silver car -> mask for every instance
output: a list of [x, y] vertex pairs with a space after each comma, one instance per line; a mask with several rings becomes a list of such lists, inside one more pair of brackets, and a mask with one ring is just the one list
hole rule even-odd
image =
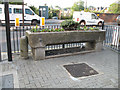
[[116, 19], [117, 24], [120, 25], [120, 14]]

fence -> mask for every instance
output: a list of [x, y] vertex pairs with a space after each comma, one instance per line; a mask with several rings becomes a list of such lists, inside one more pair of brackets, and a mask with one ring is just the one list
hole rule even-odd
[[112, 48], [112, 49], [117, 51], [120, 52], [119, 50], [120, 42], [120, 26], [108, 25], [107, 24], [104, 28], [106, 31], [106, 39], [104, 43], [105, 46], [108, 47]]
[[73, 43], [68, 43], [64, 44], [66, 43], [62, 44], [52, 45], [47, 45], [46, 48], [45, 52], [45, 56], [58, 55], [63, 54], [72, 53], [76, 52], [85, 51], [85, 42], [77, 42]]
[[[25, 31], [28, 30], [30, 30], [34, 27], [35, 29], [35, 26], [23, 26], [25, 27], [20, 26], [22, 27], [12, 27], [10, 28], [11, 32], [11, 39], [12, 49], [12, 53], [19, 53], [20, 52], [20, 48], [19, 44], [20, 42], [20, 38], [25, 35]], [[53, 29], [57, 28], [61, 28], [59, 24], [53, 24], [51, 25], [47, 25], [44, 27], [42, 27], [38, 26], [38, 29], [49, 28], [49, 29], [53, 28]], [[29, 46], [29, 48], [30, 48], [30, 47]]]
[[[120, 37], [120, 34], [119, 36], [120, 32], [120, 26], [105, 25], [104, 28], [105, 31], [106, 29], [106, 39], [104, 43], [105, 46], [108, 47], [109, 47], [115, 50], [119, 51], [119, 45], [120, 39], [119, 41]], [[20, 45], [19, 47], [20, 38], [25, 35], [25, 31], [28, 30], [30, 30], [34, 27], [36, 26], [25, 26], [24, 28], [22, 27], [11, 27], [11, 32], [12, 46], [12, 52], [15, 53], [19, 53], [20, 51]], [[51, 25], [47, 25], [43, 28], [47, 28], [52, 29], [53, 27], [53, 29], [57, 28], [61, 28], [60, 25], [61, 24], [53, 24]], [[38, 26], [38, 29], [42, 29], [42, 27]], [[48, 46], [45, 48], [50, 49], [48, 48], [52, 46]], [[73, 46], [75, 45], [75, 43], [73, 45], [71, 44], [72, 47]], [[55, 47], [54, 45], [54, 47], [59, 49], [59, 47]], [[98, 27], [101, 29], [102, 29], [102, 27]], [[83, 47], [83, 44], [79, 44], [82, 45]]]
[[[12, 41], [11, 42], [12, 46], [11, 44], [12, 48], [12, 53], [19, 53], [20, 52], [20, 48], [19, 44], [20, 42], [20, 38], [25, 35], [25, 31], [28, 30], [30, 30], [34, 27], [35, 29], [35, 26], [26, 26], [23, 28], [22, 26], [20, 27], [13, 27], [9, 28], [11, 29], [11, 39]], [[60, 25], [61, 24], [54, 24], [50, 25], [52, 24], [48, 24], [44, 27], [42, 27], [38, 26], [38, 29], [49, 28], [50, 29], [61, 28]], [[52, 46], [48, 46], [45, 48], [50, 49], [48, 48]], [[74, 43], [75, 44], [69, 44], [73, 46], [76, 44]], [[102, 29], [102, 27], [99, 27], [99, 29]], [[81, 42], [80, 45], [83, 45]], [[59, 50], [59, 47], [55, 47], [58, 48]], [[68, 46], [69, 46], [69, 45], [68, 44]], [[29, 48], [30, 48], [30, 47], [29, 46]]]
[[[108, 25], [106, 26], [105, 24], [104, 28], [106, 31], [106, 40], [104, 41], [104, 45], [107, 47], [109, 47], [117, 51], [119, 51], [120, 35], [120, 26], [114, 26]], [[30, 30], [34, 27], [36, 26], [25, 26], [24, 29], [21, 25], [21, 27], [12, 27], [10, 28], [11, 32], [10, 31], [11, 35], [11, 42], [12, 46], [11, 44], [12, 49], [12, 53], [19, 53], [20, 51], [20, 38], [25, 35], [25, 31], [28, 30]], [[84, 43], [72, 43], [68, 44], [65, 44], [65, 48], [70, 47], [78, 46], [80, 47], [84, 47]], [[51, 49], [59, 49], [63, 46], [59, 45], [55, 45], [53, 46], [48, 46], [47, 45], [46, 50], [48, 50], [47, 55]], [[51, 25], [49, 24], [44, 27], [45, 28], [49, 28], [49, 29], [53, 28], [53, 29], [57, 28], [61, 28], [60, 25], [61, 24], [53, 24]], [[6, 43], [2, 43], [2, 52], [6, 52], [6, 50], [7, 52], [6, 47], [4, 48], [3, 46], [7, 46], [4, 44]], [[38, 28], [41, 28], [39, 25]], [[98, 28], [102, 29], [101, 27]], [[4, 39], [6, 39], [5, 37]], [[5, 35], [5, 32], [4, 33]], [[30, 50], [30, 47], [29, 48]]]

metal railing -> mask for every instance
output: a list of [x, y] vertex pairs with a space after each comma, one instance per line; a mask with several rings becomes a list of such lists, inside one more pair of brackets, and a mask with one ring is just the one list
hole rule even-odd
[[[20, 51], [20, 38], [25, 35], [25, 31], [28, 30], [30, 30], [34, 27], [35, 29], [36, 26], [23, 26], [25, 27], [19, 26], [21, 27], [12, 27], [10, 28], [11, 32], [11, 42], [12, 46], [11, 44], [12, 48], [12, 53], [19, 53]], [[51, 25], [49, 24], [44, 27], [42, 27], [38, 26], [38, 29], [49, 28], [50, 29], [61, 28], [60, 25], [61, 24], [53, 24]], [[30, 47], [29, 46], [29, 48], [30, 48]]]
[[[104, 45], [107, 47], [109, 47], [115, 50], [119, 51], [119, 47], [120, 37], [120, 26], [109, 25], [105, 25], [104, 28], [106, 31], [106, 38], [104, 42]], [[34, 27], [36, 26], [25, 26], [24, 29], [21, 25], [21, 27], [11, 27], [11, 31], [12, 45], [12, 49], [13, 53], [19, 53], [20, 52], [20, 48], [19, 44], [20, 42], [20, 38], [25, 35], [25, 31], [28, 30], [30, 30]], [[60, 25], [61, 24], [53, 24], [51, 25], [50, 23], [48, 26], [47, 24], [44, 28], [54, 29], [57, 28], [61, 28]], [[45, 48], [50, 49], [51, 46], [48, 46]], [[42, 29], [42, 27], [38, 26], [38, 29]], [[55, 47], [57, 46], [52, 46], [59, 49], [59, 46]], [[102, 27], [99, 27], [99, 29], [102, 29]]]
[[85, 44], [87, 43], [83, 42], [73, 42], [75, 43], [72, 42], [70, 43], [64, 43], [53, 45], [46, 45], [45, 54], [45, 56], [50, 56], [63, 54], [74, 53], [84, 51], [88, 49], [85, 49]]
[[[105, 25], [104, 28], [105, 31], [106, 29], [106, 40], [104, 42], [104, 46], [111, 48], [117, 51], [119, 51], [120, 37], [120, 26]], [[19, 26], [21, 27], [10, 27], [11, 32], [10, 30], [11, 36], [11, 41], [12, 53], [19, 53], [20, 51], [20, 38], [25, 35], [25, 31], [28, 30], [30, 30], [34, 27], [36, 26], [23, 26], [25, 27]], [[81, 43], [74, 43], [72, 44], [59, 45], [55, 45], [51, 46], [51, 45], [46, 46], [46, 50], [51, 50], [55, 49], [59, 50], [57, 49], [62, 49], [63, 47], [66, 48], [68, 47], [71, 48], [75, 46], [75, 47], [80, 46], [78, 47], [83, 46], [85, 46]], [[49, 24], [44, 27], [45, 28], [53, 29], [52, 28], [54, 29], [57, 28], [61, 28], [60, 25], [61, 24]], [[38, 29], [41, 29], [40, 25], [39, 27], [38, 25]], [[8, 50], [3, 50], [3, 47], [2, 50], [4, 52]], [[100, 26], [99, 29], [102, 29]], [[2, 44], [0, 45], [5, 45], [3, 44]], [[5, 47], [4, 49], [6, 49]], [[30, 47], [29, 48], [30, 50]]]
[[106, 47], [109, 47], [113, 49], [114, 50], [119, 51], [120, 43], [120, 26], [111, 25], [107, 25], [103, 28], [106, 30], [106, 38], [104, 44]]

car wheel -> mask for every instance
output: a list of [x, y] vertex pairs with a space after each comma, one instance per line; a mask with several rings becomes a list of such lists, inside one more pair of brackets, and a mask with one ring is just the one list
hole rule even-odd
[[81, 24], [79, 25], [85, 25], [85, 22], [83, 21], [79, 23]]
[[99, 21], [98, 26], [102, 26], [102, 22], [100, 22]]
[[32, 25], [37, 25], [37, 20], [33, 20], [32, 23]]

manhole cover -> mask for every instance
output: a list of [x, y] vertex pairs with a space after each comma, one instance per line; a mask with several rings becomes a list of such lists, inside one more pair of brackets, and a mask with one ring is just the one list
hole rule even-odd
[[64, 65], [64, 66], [69, 73], [74, 77], [78, 78], [79, 77], [88, 76], [97, 74], [99, 73], [92, 68], [86, 64], [84, 63], [80, 63], [82, 64], [76, 64]]

